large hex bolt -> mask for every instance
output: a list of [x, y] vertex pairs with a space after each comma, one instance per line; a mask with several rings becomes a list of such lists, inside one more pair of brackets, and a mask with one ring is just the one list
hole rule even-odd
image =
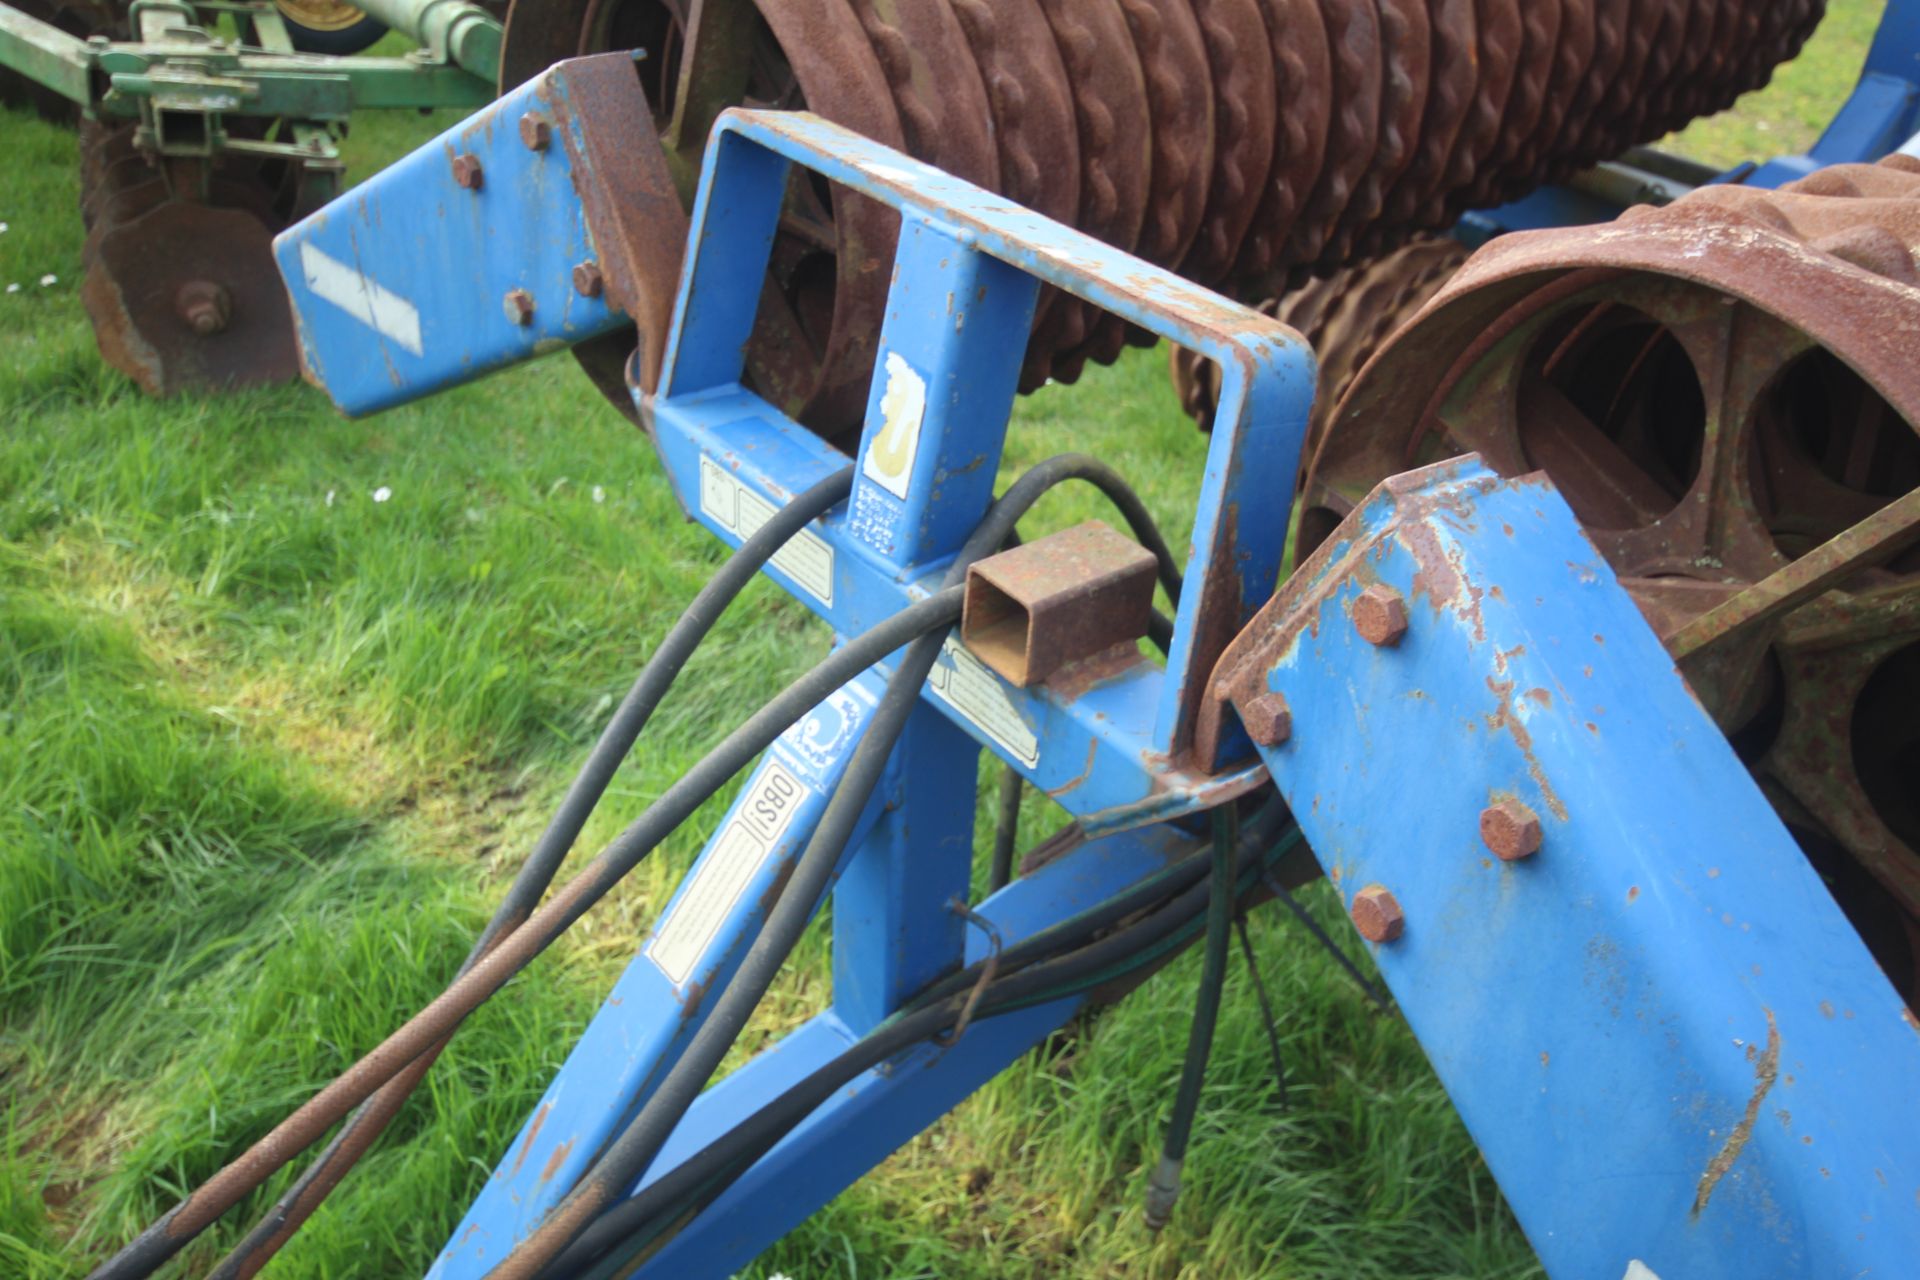
[[1538, 816], [1527, 804], [1509, 798], [1483, 809], [1479, 819], [1479, 830], [1484, 843], [1501, 860], [1510, 862], [1522, 860], [1538, 852], [1543, 842], [1542, 826]]
[[1396, 646], [1409, 628], [1405, 599], [1394, 589], [1381, 583], [1365, 588], [1354, 601], [1351, 611], [1356, 630], [1370, 644], [1380, 647]]
[[1292, 735], [1292, 721], [1290, 707], [1284, 695], [1276, 692], [1266, 692], [1253, 697], [1237, 708], [1250, 736], [1257, 745], [1271, 747], [1285, 743]]
[[583, 297], [592, 298], [600, 297], [604, 290], [604, 278], [596, 260], [589, 259], [576, 264], [572, 269], [572, 281], [577, 292]]
[[521, 327], [531, 324], [535, 309], [535, 303], [531, 294], [525, 289], [515, 288], [507, 292], [503, 299], [503, 312], [509, 321]]
[[231, 316], [231, 297], [225, 287], [216, 282], [196, 279], [183, 283], [176, 292], [175, 303], [176, 314], [200, 337], [209, 337], [224, 331], [228, 326]]
[[551, 122], [545, 114], [531, 110], [520, 117], [518, 126], [521, 139], [528, 148], [535, 151], [546, 151], [551, 144], [552, 128]]
[[1405, 918], [1403, 910], [1394, 895], [1381, 884], [1365, 886], [1355, 895], [1349, 910], [1354, 924], [1363, 937], [1372, 942], [1383, 944], [1397, 940], [1404, 931]]
[[477, 192], [482, 188], [484, 180], [482, 164], [477, 156], [469, 153], [460, 153], [453, 157], [451, 163], [452, 175], [457, 186], [463, 189]]

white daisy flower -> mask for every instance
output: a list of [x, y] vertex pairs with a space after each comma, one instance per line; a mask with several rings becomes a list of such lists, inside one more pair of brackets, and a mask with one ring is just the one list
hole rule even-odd
[[391, 489], [386, 486], [382, 486], [373, 491], [372, 498], [375, 503], [383, 503], [389, 500], [392, 495]]

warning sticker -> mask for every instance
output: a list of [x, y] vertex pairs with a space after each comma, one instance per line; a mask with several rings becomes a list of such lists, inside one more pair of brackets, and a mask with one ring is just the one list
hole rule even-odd
[[935, 695], [953, 707], [1017, 760], [1029, 766], [1037, 764], [1037, 736], [1000, 679], [968, 652], [955, 637], [949, 635], [927, 683]]
[[[747, 486], [731, 471], [703, 454], [700, 461], [700, 511], [743, 541], [759, 530], [779, 509], [776, 505]], [[771, 563], [826, 605], [832, 605], [834, 555], [832, 545], [811, 530], [803, 528], [771, 557]]]
[[771, 758], [733, 810], [732, 816], [700, 861], [682, 891], [651, 935], [644, 952], [675, 986], [684, 985], [748, 889], [769, 853], [776, 848], [810, 791], [786, 766]]
[[927, 386], [925, 380], [898, 353], [888, 352], [884, 361], [886, 381], [880, 404], [882, 424], [871, 440], [862, 463], [863, 473], [896, 497], [907, 498], [927, 404]]

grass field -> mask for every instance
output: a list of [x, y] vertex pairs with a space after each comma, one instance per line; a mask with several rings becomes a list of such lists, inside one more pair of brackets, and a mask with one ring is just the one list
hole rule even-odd
[[[0, 351], [0, 1275], [77, 1275], [251, 1140], [444, 984], [632, 673], [721, 557], [715, 542], [682, 520], [642, 438], [559, 359], [365, 422], [341, 421], [305, 386], [153, 403], [99, 364], [79, 300], [74, 137], [20, 114], [3, 114], [0, 222]], [[1197, 956], [1187, 956], [1116, 1008], [1016, 1066], [782, 1242], [748, 1273], [814, 1276], [1522, 1276], [1537, 1272], [1532, 1254], [1402, 1021], [1377, 1015], [1295, 927], [1263, 911], [1253, 935], [1281, 1014], [1293, 1105], [1278, 1111], [1247, 974], [1235, 965], [1184, 1194], [1171, 1229], [1150, 1236], [1137, 1206], [1179, 1065]], [[408, 1112], [269, 1273], [290, 1278], [416, 1274], [434, 1254], [701, 842], [696, 820], [567, 940], [470, 1021]], [[733, 723], [821, 653], [826, 636], [804, 611], [761, 583], [727, 616], [652, 725], [581, 844], [595, 849]], [[1022, 402], [1009, 467], [1073, 447], [1104, 454], [1140, 485], [1179, 545], [1202, 442], [1180, 419], [1155, 351]], [[1804, 147], [1852, 81], [1881, 6], [1841, 0], [1810, 52], [1732, 117], [1695, 126], [1677, 145], [1717, 162]], [[762, 1015], [762, 1031], [779, 1031], [823, 1002], [828, 962], [816, 934]], [[361, 174], [436, 126], [397, 116], [356, 125], [351, 158]], [[186, 1255], [180, 1274], [199, 1273], [265, 1201]], [[1035, 530], [1098, 512], [1089, 498], [1052, 497]], [[1025, 835], [1037, 839], [1051, 820], [1030, 804]]]

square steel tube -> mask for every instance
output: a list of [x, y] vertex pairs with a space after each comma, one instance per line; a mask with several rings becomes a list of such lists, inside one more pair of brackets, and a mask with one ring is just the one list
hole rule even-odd
[[1066, 665], [1139, 640], [1147, 633], [1155, 581], [1155, 560], [1149, 552], [1099, 520], [1092, 520], [977, 562], [967, 572], [962, 629], [963, 644], [986, 665], [1020, 687], [1042, 683]]

